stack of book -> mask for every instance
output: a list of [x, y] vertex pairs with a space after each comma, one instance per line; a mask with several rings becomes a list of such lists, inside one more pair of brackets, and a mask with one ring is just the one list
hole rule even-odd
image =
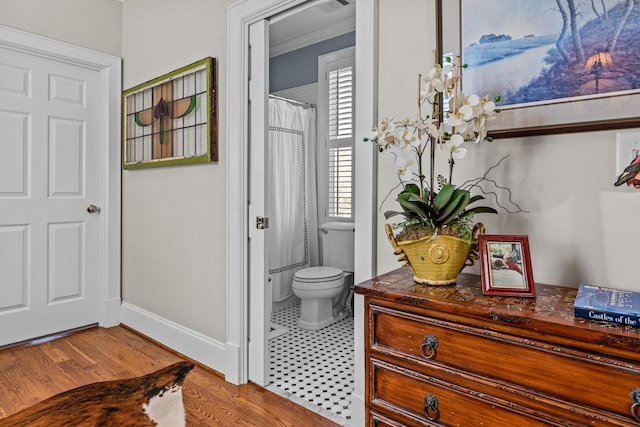
[[631, 326], [640, 327], [640, 292], [625, 291], [585, 284], [581, 284], [578, 291], [574, 305], [574, 316], [581, 317], [601, 321], [613, 322]]

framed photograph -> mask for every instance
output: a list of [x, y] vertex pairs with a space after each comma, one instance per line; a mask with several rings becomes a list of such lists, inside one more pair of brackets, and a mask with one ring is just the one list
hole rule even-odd
[[123, 169], [134, 169], [218, 161], [217, 84], [216, 60], [209, 57], [129, 89], [123, 92]]
[[595, 2], [570, 2], [566, 0], [458, 0], [450, 1], [436, 0], [438, 7], [438, 57], [460, 55], [466, 67], [463, 72], [462, 90], [469, 94], [500, 96], [501, 114], [491, 123], [489, 134], [495, 138], [591, 131], [640, 127], [640, 117], [636, 111], [640, 102], [640, 67], [635, 66], [640, 62], [640, 42], [636, 30], [640, 24], [640, 11], [637, 4], [630, 0], [606, 0]]
[[494, 235], [480, 234], [479, 239], [480, 252], [479, 250], [482, 275], [482, 290], [484, 295], [492, 295], [526, 297], [535, 297], [535, 288], [531, 265], [528, 236], [506, 235]]

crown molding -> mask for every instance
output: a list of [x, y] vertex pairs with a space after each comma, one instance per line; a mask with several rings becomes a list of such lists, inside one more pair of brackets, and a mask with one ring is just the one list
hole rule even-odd
[[305, 47], [323, 41], [354, 31], [354, 25], [353, 18], [346, 18], [331, 25], [320, 28], [314, 29], [303, 34], [297, 34], [295, 38], [286, 39], [270, 45], [269, 57], [273, 57]]

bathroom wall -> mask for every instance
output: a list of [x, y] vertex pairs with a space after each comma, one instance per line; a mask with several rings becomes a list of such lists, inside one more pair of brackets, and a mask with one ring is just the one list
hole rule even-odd
[[[491, 176], [511, 189], [514, 199], [526, 212], [514, 214], [480, 215], [476, 218], [487, 226], [487, 233], [529, 235], [533, 272], [536, 282], [576, 286], [583, 282], [640, 291], [636, 262], [640, 230], [634, 223], [640, 208], [640, 190], [613, 186], [615, 175], [616, 130], [606, 131], [506, 139], [470, 146], [466, 157], [456, 164], [454, 180], [459, 183], [468, 178], [478, 177], [505, 155], [510, 156]], [[380, 0], [379, 116], [414, 117], [415, 93], [417, 73], [427, 71], [431, 68], [434, 45], [432, 30], [421, 23], [434, 12], [421, 0]], [[378, 273], [400, 267], [383, 231], [384, 218], [381, 213], [395, 206], [394, 195], [382, 202], [398, 181], [393, 174], [393, 163], [389, 156], [379, 155], [378, 196], [381, 205], [378, 217]], [[476, 266], [468, 270], [476, 273], [480, 270]]]
[[270, 76], [269, 74], [270, 85], [269, 89], [270, 93], [318, 82], [318, 57], [322, 55], [348, 47], [355, 45], [355, 33], [351, 32], [311, 45], [270, 58]]

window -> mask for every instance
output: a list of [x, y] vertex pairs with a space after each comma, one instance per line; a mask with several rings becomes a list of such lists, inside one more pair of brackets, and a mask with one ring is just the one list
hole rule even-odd
[[352, 194], [353, 187], [352, 183], [353, 155], [353, 147], [341, 147], [329, 147], [328, 158], [329, 179], [328, 186], [328, 217], [348, 218], [351, 219], [353, 199]]
[[324, 150], [319, 154], [325, 159], [321, 162], [320, 189], [319, 193], [324, 200], [322, 207], [323, 221], [342, 220], [351, 221], [354, 217], [353, 207], [354, 181], [354, 153], [355, 153], [353, 128], [354, 122], [354, 52], [353, 48], [349, 48], [320, 57], [319, 62], [319, 76], [324, 76], [319, 85], [319, 128], [320, 146]]
[[330, 71], [328, 75], [329, 107], [329, 138], [333, 140], [337, 139], [352, 138], [353, 116], [353, 66], [347, 67]]
[[[444, 113], [446, 118], [450, 109], [449, 98], [445, 95], [447, 94], [442, 93], [442, 101], [443, 99], [442, 109]], [[443, 55], [442, 58], [442, 63], [443, 65], [447, 63], [447, 58], [451, 59], [453, 62], [455, 59], [455, 55], [451, 52], [448, 53]], [[452, 79], [454, 76], [454, 71], [450, 71], [452, 72], [448, 73], [447, 77]]]

